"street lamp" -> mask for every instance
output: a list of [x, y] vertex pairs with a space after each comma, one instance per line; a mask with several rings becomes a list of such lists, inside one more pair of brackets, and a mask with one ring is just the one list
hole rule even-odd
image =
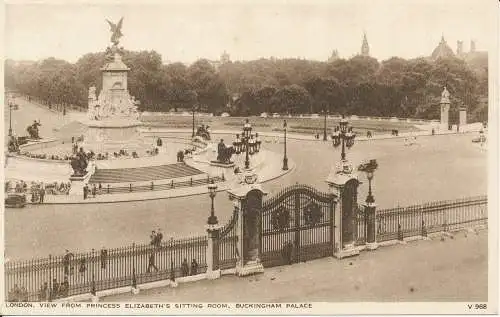
[[324, 116], [324, 126], [323, 141], [327, 141], [327, 130], [326, 126], [327, 120], [328, 111], [327, 110], [323, 110]]
[[342, 145], [341, 158], [342, 162], [346, 160], [346, 154], [345, 149], [346, 145], [349, 149], [354, 143], [355, 134], [352, 131], [352, 127], [348, 129], [348, 122], [343, 115], [341, 120], [340, 121], [338, 129], [340, 132], [336, 135], [337, 140], [334, 140], [334, 145], [341, 141]]
[[287, 123], [285, 119], [283, 124], [284, 130], [284, 150], [283, 165], [282, 170], [288, 170], [288, 166], [287, 149], [286, 137], [287, 135]]
[[358, 167], [358, 170], [366, 173], [369, 184], [369, 188], [368, 195], [366, 199], [366, 203], [371, 204], [375, 202], [374, 196], [373, 198], [372, 191], [371, 182], [374, 176], [374, 171], [378, 168], [378, 164], [376, 160], [375, 159], [371, 159], [368, 163], [362, 164]]
[[193, 103], [192, 110], [192, 138], [196, 137], [195, 136], [195, 109], [196, 111], [195, 106]]
[[8, 135], [11, 136], [12, 136], [12, 110], [17, 110], [18, 108], [17, 104], [15, 104], [11, 101], [8, 102], [9, 108], [9, 126]]
[[249, 119], [246, 119], [243, 129], [243, 132], [242, 139], [245, 144], [245, 148], [246, 152], [245, 157], [245, 168], [248, 169], [249, 169], [250, 165], [249, 156], [249, 144], [251, 132], [252, 128], [250, 122], [249, 124]]
[[214, 205], [214, 199], [216, 195], [217, 186], [212, 179], [210, 183], [208, 186], [209, 194], [210, 199], [211, 197], [211, 210], [210, 215], [208, 218], [208, 222], [207, 220], [208, 225], [217, 225], [218, 223], [217, 217], [215, 216]]

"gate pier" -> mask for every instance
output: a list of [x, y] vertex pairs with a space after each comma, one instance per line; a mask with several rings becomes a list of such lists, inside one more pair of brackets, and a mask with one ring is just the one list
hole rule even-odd
[[247, 184], [239, 188], [228, 191], [231, 200], [233, 200], [238, 213], [237, 233], [240, 238], [237, 243], [237, 250], [241, 250], [238, 258], [236, 262], [236, 275], [243, 276], [264, 272], [264, 267], [261, 260], [261, 220], [262, 214], [263, 198], [266, 194], [262, 189], [260, 184]]
[[354, 235], [356, 230], [355, 223], [358, 208], [357, 197], [357, 191], [360, 183], [357, 174], [353, 169], [352, 165], [346, 160], [341, 160], [339, 164], [331, 172], [326, 181], [332, 194], [338, 197], [339, 211], [335, 213], [335, 224], [338, 224], [335, 231], [335, 235], [334, 256], [340, 259], [347, 257], [355, 256], [359, 254], [359, 249], [355, 247], [355, 239]]

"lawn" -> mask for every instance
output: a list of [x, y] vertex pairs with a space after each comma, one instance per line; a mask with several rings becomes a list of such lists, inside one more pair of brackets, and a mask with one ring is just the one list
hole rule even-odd
[[[324, 125], [324, 118], [273, 118], [250, 117], [250, 123], [259, 131], [265, 132], [278, 131], [282, 131], [283, 125], [283, 120], [286, 119], [289, 132], [308, 134], [322, 133]], [[396, 129], [400, 132], [419, 131], [415, 123], [403, 122], [393, 122], [386, 120], [382, 121], [361, 119], [351, 120], [350, 124], [357, 133], [364, 134], [369, 130], [376, 134], [383, 134], [390, 133], [391, 130]], [[192, 128], [192, 116], [150, 115], [144, 115], [141, 120], [148, 126], [176, 128]], [[202, 124], [210, 126], [211, 130], [226, 130], [241, 129], [246, 118], [240, 117], [219, 117], [195, 116], [195, 127]], [[338, 125], [340, 119], [331, 118], [327, 118], [327, 130]]]

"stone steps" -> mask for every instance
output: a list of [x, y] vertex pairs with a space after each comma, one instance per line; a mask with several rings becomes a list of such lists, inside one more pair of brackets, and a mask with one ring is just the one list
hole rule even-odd
[[177, 163], [175, 164], [171, 164], [156, 166], [132, 168], [112, 169], [97, 169], [95, 173], [90, 177], [89, 183], [127, 183], [149, 181], [169, 179], [179, 178], [189, 176], [204, 174], [203, 172], [184, 163]]

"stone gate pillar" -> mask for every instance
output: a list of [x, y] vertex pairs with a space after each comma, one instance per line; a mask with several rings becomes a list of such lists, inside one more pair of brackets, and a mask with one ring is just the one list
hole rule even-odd
[[262, 206], [263, 198], [266, 194], [262, 189], [260, 184], [248, 184], [233, 190], [229, 190], [230, 199], [234, 200], [239, 212], [238, 217], [238, 242], [237, 247], [239, 254], [236, 265], [236, 273], [239, 277], [257, 273], [262, 273], [264, 270], [261, 260], [261, 244], [262, 234], [261, 230], [262, 212]]
[[442, 93], [440, 104], [441, 115], [440, 116], [440, 130], [445, 131], [449, 130], [449, 119], [450, 99], [450, 95], [446, 87], [444, 87], [444, 89]]
[[222, 226], [218, 224], [212, 224], [214, 225], [207, 224], [206, 228], [208, 235], [208, 243], [206, 252], [207, 270], [207, 279], [218, 279], [221, 275], [221, 271], [219, 265], [219, 245], [220, 241], [219, 237]]
[[373, 202], [364, 202], [363, 205], [365, 214], [366, 232], [366, 245], [367, 249], [372, 250], [377, 249], [378, 245], [376, 239], [376, 204]]
[[356, 228], [355, 225], [355, 220], [357, 209], [357, 191], [359, 183], [358, 177], [351, 164], [346, 161], [341, 161], [330, 174], [326, 180], [332, 193], [338, 197], [338, 204], [339, 208], [336, 208], [334, 217], [335, 229], [335, 234], [334, 257], [341, 258], [358, 255], [360, 251], [354, 247], [354, 236]]
[[459, 109], [459, 126], [462, 131], [464, 130], [466, 125], [467, 125], [467, 110], [465, 105], [462, 105]]

